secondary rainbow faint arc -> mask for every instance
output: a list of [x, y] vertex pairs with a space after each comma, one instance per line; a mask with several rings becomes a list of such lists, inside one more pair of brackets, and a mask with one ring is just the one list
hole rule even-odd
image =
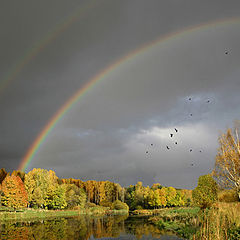
[[52, 31], [46, 36], [38, 42], [31, 48], [29, 49], [21, 59], [9, 72], [6, 76], [0, 83], [0, 93], [4, 91], [4, 89], [8, 86], [10, 82], [12, 82], [26, 65], [40, 52], [51, 42], [55, 39], [70, 26], [81, 16], [93, 7], [97, 6], [97, 5], [101, 1], [90, 1], [85, 5], [78, 8], [64, 21], [60, 24]]
[[74, 104], [74, 103], [78, 102], [80, 98], [100, 80], [104, 78], [108, 74], [125, 62], [135, 57], [142, 52], [145, 51], [159, 43], [169, 40], [175, 37], [183, 35], [187, 33], [200, 30], [209, 27], [216, 25], [235, 23], [235, 22], [240, 21], [240, 17], [233, 17], [235, 18], [230, 18], [222, 20], [219, 20], [208, 23], [192, 26], [179, 31], [174, 32], [165, 35], [150, 43], [145, 44], [141, 47], [131, 52], [124, 57], [119, 59], [114, 63], [110, 65], [103, 70], [92, 78], [69, 99], [65, 103], [54, 115], [40, 133], [34, 141], [23, 158], [19, 166], [18, 170], [25, 171], [29, 164], [30, 164], [41, 145], [45, 140], [49, 134], [64, 115]]

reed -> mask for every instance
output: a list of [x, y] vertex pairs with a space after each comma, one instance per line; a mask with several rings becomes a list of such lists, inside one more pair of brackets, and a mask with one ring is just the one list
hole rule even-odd
[[198, 232], [194, 235], [194, 239], [198, 240], [202, 239], [215, 240], [231, 240], [240, 239], [240, 202], [230, 203], [222, 203], [218, 202], [211, 209], [207, 209], [203, 211], [199, 214], [199, 220], [198, 218], [200, 228]]

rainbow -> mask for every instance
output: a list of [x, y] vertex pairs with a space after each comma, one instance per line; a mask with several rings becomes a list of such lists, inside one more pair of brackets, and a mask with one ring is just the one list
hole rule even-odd
[[99, 2], [99, 1], [94, 0], [96, 1], [90, 1], [85, 5], [80, 7], [60, 24], [56, 26], [53, 30], [42, 39], [38, 42], [34, 44], [31, 48], [29, 48], [19, 62], [15, 64], [12, 68], [6, 75], [0, 83], [0, 94], [4, 91], [9, 84], [13, 81], [25, 66], [40, 52], [49, 44], [53, 41], [70, 26], [80, 17], [87, 13], [87, 11], [94, 7], [96, 7]]
[[118, 67], [125, 63], [129, 60], [136, 57], [141, 53], [162, 42], [164, 42], [176, 37], [184, 35], [184, 34], [215, 26], [216, 25], [221, 25], [234, 23], [240, 21], [240, 17], [234, 17], [236, 18], [231, 18], [220, 20], [215, 21], [189, 27], [176, 32], [174, 32], [165, 35], [152, 42], [145, 44], [121, 58], [114, 63], [110, 65], [103, 70], [92, 78], [69, 99], [65, 103], [54, 115], [40, 133], [34, 141], [26, 153], [21, 162], [19, 166], [18, 170], [25, 171], [33, 159], [42, 144], [46, 139], [49, 134], [54, 128], [56, 125], [62, 118], [73, 106], [77, 102], [99, 81], [112, 72]]

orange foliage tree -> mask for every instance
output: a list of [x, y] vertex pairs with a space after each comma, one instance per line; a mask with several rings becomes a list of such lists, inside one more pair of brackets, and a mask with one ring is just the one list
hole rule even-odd
[[3, 205], [10, 207], [12, 207], [16, 209], [21, 208], [27, 207], [28, 203], [28, 196], [24, 185], [20, 177], [12, 175], [13, 176], [8, 176], [3, 180], [2, 185], [2, 189], [3, 195], [1, 200], [2, 200]]

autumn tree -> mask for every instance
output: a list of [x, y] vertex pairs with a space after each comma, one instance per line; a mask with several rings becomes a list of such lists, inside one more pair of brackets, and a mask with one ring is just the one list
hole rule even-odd
[[220, 146], [218, 150], [217, 157], [216, 155], [215, 167], [213, 171], [213, 175], [220, 186], [224, 188], [228, 188], [235, 189], [237, 192], [240, 199], [240, 144], [238, 134], [238, 128], [234, 128], [234, 132], [230, 129], [228, 129], [226, 133], [222, 134], [219, 138], [219, 144]]
[[160, 198], [160, 197], [157, 190], [153, 190], [151, 189], [149, 194], [148, 197], [148, 202], [149, 206], [153, 208], [157, 208], [161, 205]]
[[116, 200], [116, 191], [114, 183], [110, 182], [111, 181], [106, 181], [104, 186], [105, 192], [105, 200], [109, 202], [112, 202]]
[[59, 185], [58, 184], [57, 177], [54, 171], [50, 170], [48, 171], [44, 169], [38, 169], [34, 168], [32, 171], [28, 172], [25, 176], [25, 186], [28, 193], [29, 202], [31, 207], [52, 208], [52, 207], [54, 203], [49, 203], [52, 201], [50, 200], [55, 201], [54, 198], [55, 190], [57, 191]]
[[3, 195], [1, 200], [2, 200], [3, 205], [7, 206], [8, 207], [12, 207], [16, 209], [20, 208], [24, 208], [27, 207], [28, 201], [28, 197], [27, 192], [23, 183], [20, 177], [12, 175], [13, 176], [8, 176], [3, 180], [2, 185], [2, 189]]
[[67, 205], [67, 203], [65, 197], [65, 187], [64, 189], [63, 185], [60, 185], [56, 184], [58, 185], [50, 185], [47, 190], [47, 194], [45, 197], [46, 202], [45, 206], [46, 205], [48, 209], [64, 209]]
[[162, 189], [158, 189], [156, 190], [158, 194], [159, 198], [159, 206], [161, 207], [165, 207], [167, 203], [166, 198], [166, 192], [164, 188], [160, 188]]
[[210, 207], [217, 199], [217, 190], [218, 192], [217, 184], [210, 174], [206, 175], [204, 175], [199, 177], [197, 186], [192, 192], [192, 197], [195, 204], [204, 209]]
[[164, 189], [166, 193], [166, 199], [167, 205], [168, 207], [173, 206], [175, 206], [175, 200], [177, 193], [176, 189], [172, 187], [166, 187], [168, 188], [164, 188]]
[[80, 188], [78, 187], [74, 184], [65, 184], [61, 185], [65, 188], [65, 197], [67, 205], [67, 208], [72, 208], [76, 206], [84, 207], [86, 202], [86, 194], [83, 188]]
[[4, 168], [3, 168], [1, 169], [0, 170], [0, 185], [2, 183], [5, 178], [8, 174]]
[[24, 182], [25, 178], [25, 172], [18, 170], [14, 170], [11, 175], [18, 176], [20, 177], [23, 182]]

